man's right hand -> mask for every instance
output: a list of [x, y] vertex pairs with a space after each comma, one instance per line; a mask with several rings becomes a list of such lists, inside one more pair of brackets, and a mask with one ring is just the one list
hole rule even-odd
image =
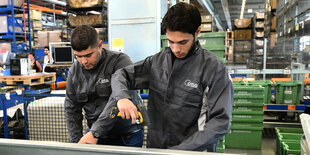
[[138, 113], [137, 108], [133, 103], [132, 101], [126, 98], [124, 99], [122, 99], [118, 100], [117, 105], [118, 108], [121, 114], [121, 117], [124, 119], [130, 119], [131, 117], [132, 121], [132, 124], [135, 124], [136, 123], [136, 119], [140, 118], [139, 117]]

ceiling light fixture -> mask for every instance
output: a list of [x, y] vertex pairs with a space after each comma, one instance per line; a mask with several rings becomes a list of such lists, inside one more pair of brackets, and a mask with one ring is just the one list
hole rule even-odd
[[246, 0], [243, 0], [242, 3], [241, 8], [240, 19], [243, 19], [244, 12], [245, 8]]

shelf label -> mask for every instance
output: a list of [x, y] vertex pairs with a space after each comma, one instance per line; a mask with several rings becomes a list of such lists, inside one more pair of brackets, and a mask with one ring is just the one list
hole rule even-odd
[[234, 74], [236, 72], [232, 69], [231, 69], [229, 70], [228, 71], [229, 74]]
[[120, 52], [124, 52], [124, 38], [112, 38], [112, 50]]
[[254, 69], [253, 74], [260, 74], [260, 70], [255, 70]]
[[288, 110], [296, 110], [296, 106], [294, 105], [288, 105]]
[[291, 74], [291, 70], [284, 70], [284, 74]]

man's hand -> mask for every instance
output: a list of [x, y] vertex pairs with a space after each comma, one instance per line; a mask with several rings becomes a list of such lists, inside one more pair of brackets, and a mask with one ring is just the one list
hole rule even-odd
[[136, 123], [136, 119], [140, 118], [139, 117], [138, 113], [137, 108], [133, 103], [131, 100], [127, 99], [120, 99], [119, 101], [118, 99], [117, 106], [121, 114], [121, 117], [124, 119], [130, 119], [131, 117], [132, 121], [132, 124], [135, 124]]
[[79, 141], [78, 144], [97, 144], [98, 140], [97, 138], [94, 138], [92, 133], [90, 132], [89, 132], [83, 136]]

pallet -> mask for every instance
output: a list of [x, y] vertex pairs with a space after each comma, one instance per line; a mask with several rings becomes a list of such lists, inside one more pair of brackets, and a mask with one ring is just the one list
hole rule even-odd
[[225, 40], [233, 40], [234, 38], [234, 32], [232, 31], [226, 31], [226, 33], [225, 37], [226, 35]]
[[39, 85], [43, 84], [52, 83], [56, 81], [56, 73], [34, 73], [36, 74], [26, 75], [18, 75], [4, 76], [0, 76], [0, 80], [8, 85], [14, 85], [21, 84], [33, 86], [35, 85]]

